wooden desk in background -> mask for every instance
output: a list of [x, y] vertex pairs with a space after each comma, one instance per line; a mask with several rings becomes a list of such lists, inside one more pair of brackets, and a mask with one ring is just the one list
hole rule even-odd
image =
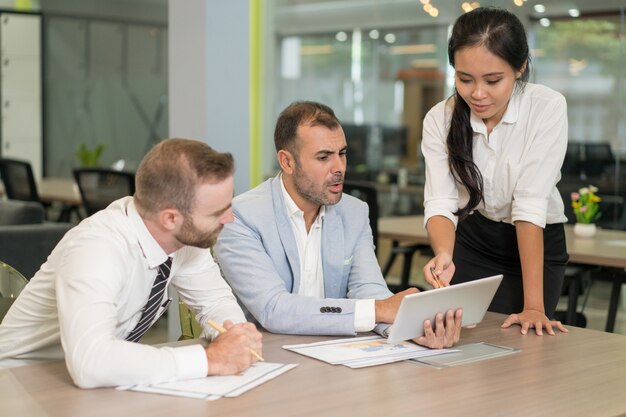
[[[615, 269], [620, 274], [614, 274], [613, 281], [606, 331], [613, 331], [623, 279], [623, 271], [626, 267], [626, 232], [622, 231], [599, 229], [596, 235], [591, 238], [581, 238], [574, 235], [572, 225], [565, 225], [567, 248], [570, 257], [569, 262], [586, 265], [607, 267]], [[379, 219], [379, 238], [383, 238], [427, 245], [429, 244], [427, 233], [423, 226], [423, 216], [407, 216], [403, 217], [391, 217]]]
[[59, 202], [65, 205], [72, 206], [80, 206], [82, 201], [78, 187], [73, 179], [61, 178], [42, 178], [37, 185], [40, 200], [47, 203]]
[[501, 329], [502, 315], [487, 313], [485, 320], [474, 329], [463, 329], [461, 343], [486, 342], [522, 349], [520, 353], [440, 370], [405, 362], [360, 369], [334, 366], [282, 349], [282, 345], [327, 340], [329, 337], [318, 337], [265, 334], [263, 355], [268, 362], [299, 363], [298, 367], [236, 398], [225, 398], [212, 402], [194, 399], [105, 389], [81, 390], [73, 385], [62, 361], [10, 369], [0, 370], [0, 414], [10, 416], [90, 417], [133, 416], [137, 417], [184, 416], [349, 416], [505, 416], [613, 416], [626, 414], [626, 398], [623, 392], [626, 382], [626, 336], [571, 327], [570, 333], [553, 336], [520, 335], [518, 327]]

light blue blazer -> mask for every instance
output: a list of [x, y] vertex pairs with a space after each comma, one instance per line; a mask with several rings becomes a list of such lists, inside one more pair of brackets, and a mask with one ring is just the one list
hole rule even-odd
[[321, 252], [324, 279], [325, 299], [297, 295], [301, 280], [298, 250], [284, 201], [279, 176], [268, 180], [255, 188], [238, 196], [233, 200], [234, 222], [224, 226], [215, 248], [215, 254], [224, 276], [243, 305], [262, 327], [271, 332], [293, 334], [328, 335], [355, 335], [354, 320], [355, 299], [385, 299], [392, 295], [383, 278], [374, 251], [373, 239], [368, 217], [368, 206], [360, 200], [345, 193], [338, 204], [326, 206], [326, 212], [323, 219]]

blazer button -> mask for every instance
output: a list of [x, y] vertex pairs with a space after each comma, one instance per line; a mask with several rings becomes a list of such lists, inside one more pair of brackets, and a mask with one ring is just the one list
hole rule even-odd
[[336, 309], [336, 313], [340, 313], [342, 312], [342, 308], [341, 307], [337, 307]]
[[320, 310], [321, 313], [326, 313], [327, 311], [327, 307], [321, 307]]

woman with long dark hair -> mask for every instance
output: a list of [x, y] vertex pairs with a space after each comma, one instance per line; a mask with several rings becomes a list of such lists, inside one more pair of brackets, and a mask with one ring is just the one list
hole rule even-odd
[[530, 60], [528, 44], [523, 25], [515, 15], [502, 9], [478, 8], [459, 17], [454, 25], [448, 47], [449, 61], [455, 72], [455, 94], [431, 109], [424, 120], [422, 150], [426, 163], [425, 206], [425, 222], [435, 257], [426, 264], [424, 272], [427, 281], [434, 284], [433, 270], [445, 286], [503, 273], [504, 278], [490, 306], [491, 311], [509, 314], [502, 327], [519, 324], [524, 335], [533, 327], [537, 334], [555, 334], [553, 327], [567, 332], [560, 322], [551, 320], [561, 292], [567, 258], [563, 223], [567, 221], [562, 200], [556, 186], [566, 150], [568, 125], [565, 99], [562, 95], [544, 86], [528, 83]]

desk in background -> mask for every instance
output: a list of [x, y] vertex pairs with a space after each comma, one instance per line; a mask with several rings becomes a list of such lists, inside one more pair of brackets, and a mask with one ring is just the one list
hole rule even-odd
[[[623, 279], [623, 272], [626, 267], [626, 232], [622, 231], [599, 229], [596, 235], [591, 238], [576, 237], [573, 232], [573, 226], [566, 224], [565, 228], [567, 249], [570, 257], [569, 261], [574, 263], [612, 268], [618, 272], [612, 276], [613, 280], [606, 331], [612, 332], [614, 327]], [[379, 219], [379, 239], [384, 238], [421, 244], [429, 245], [427, 233], [423, 225], [423, 216], [407, 216], [403, 217], [392, 217]]]
[[37, 184], [40, 199], [44, 202], [49, 203], [58, 202], [70, 206], [80, 206], [82, 203], [78, 187], [73, 179], [59, 178], [42, 178]]
[[626, 336], [570, 327], [570, 333], [553, 336], [520, 335], [518, 326], [508, 329], [499, 328], [504, 316], [488, 312], [485, 319], [476, 329], [463, 329], [461, 343], [488, 342], [522, 349], [519, 353], [441, 370], [405, 362], [360, 369], [335, 366], [281, 349], [282, 345], [326, 340], [331, 338], [265, 334], [263, 355], [267, 361], [301, 364], [294, 369], [236, 398], [225, 398], [212, 402], [200, 400], [106, 389], [80, 390], [72, 384], [64, 363], [60, 361], [0, 371], [0, 415], [80, 417], [143, 416], [158, 417], [207, 415], [216, 416], [398, 416], [402, 415], [473, 416], [613, 416], [626, 414], [626, 398], [623, 392], [626, 382]]

